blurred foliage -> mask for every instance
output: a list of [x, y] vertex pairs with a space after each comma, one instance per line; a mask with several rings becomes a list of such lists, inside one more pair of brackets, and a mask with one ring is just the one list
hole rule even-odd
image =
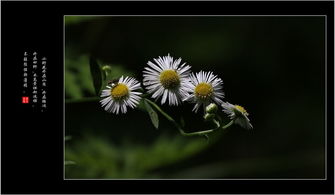
[[176, 137], [172, 138], [165, 135], [159, 136], [152, 144], [146, 145], [137, 145], [126, 140], [125, 139], [121, 146], [117, 146], [102, 137], [97, 137], [93, 135], [87, 135], [67, 149], [65, 158], [74, 160], [77, 164], [76, 166], [66, 167], [66, 172], [71, 174], [66, 178], [159, 178], [159, 175], [155, 174], [154, 170], [165, 165], [170, 165], [188, 157], [201, 149], [203, 149], [206, 143], [203, 139], [194, 139], [188, 140], [182, 137]]
[[76, 59], [66, 59], [65, 66], [66, 67], [65, 72], [65, 89], [66, 97], [71, 98], [77, 99], [81, 98], [85, 96], [93, 96], [94, 94], [94, 90], [92, 81], [88, 64], [88, 60], [87, 56], [81, 56]]
[[[99, 17], [65, 16], [65, 91], [66, 95], [65, 118], [65, 135], [71, 135], [72, 139], [66, 142], [65, 155], [67, 160], [77, 163], [65, 167], [65, 178], [250, 178], [323, 178], [325, 173], [325, 59], [325, 38], [324, 17], [167, 17]], [[249, 132], [236, 126], [231, 127], [224, 136], [220, 134], [211, 137], [209, 145], [203, 138], [184, 138], [179, 135], [173, 125], [159, 117], [159, 130], [155, 130], [151, 123], [149, 115], [142, 111], [144, 107], [143, 100], [140, 105], [141, 110], [131, 110], [126, 115], [118, 116], [107, 113], [99, 105], [98, 98], [95, 94], [89, 66], [89, 57], [94, 55], [100, 65], [111, 65], [110, 79], [117, 78], [122, 75], [129, 76], [142, 80], [142, 71], [148, 60], [168, 53], [175, 57], [183, 57], [182, 61], [192, 66], [192, 71], [210, 70], [222, 78], [224, 83], [225, 101], [245, 106], [255, 130]], [[185, 104], [181, 107], [163, 107], [168, 113], [185, 122], [186, 129], [199, 129], [203, 121], [200, 115], [191, 112], [192, 105]]]
[[[66, 58], [65, 67], [65, 93], [66, 99], [79, 99], [85, 97], [96, 97], [89, 65], [89, 60], [88, 55], [82, 55], [78, 57], [70, 57]], [[112, 68], [108, 79], [118, 78], [123, 75], [127, 75], [130, 76], [135, 75], [130, 71], [126, 70], [120, 65], [109, 65], [113, 67]], [[107, 84], [103, 82], [103, 88]]]

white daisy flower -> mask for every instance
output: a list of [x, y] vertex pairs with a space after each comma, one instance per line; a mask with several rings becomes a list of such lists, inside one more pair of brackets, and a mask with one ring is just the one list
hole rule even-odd
[[125, 77], [124, 79], [123, 75], [116, 83], [112, 83], [112, 85], [111, 86], [107, 86], [108, 89], [103, 90], [100, 97], [105, 98], [100, 101], [100, 102], [102, 106], [106, 111], [114, 113], [119, 114], [120, 109], [122, 113], [126, 113], [127, 111], [127, 106], [132, 107], [130, 108], [135, 108], [139, 102], [141, 98], [141, 92], [134, 91], [141, 88], [140, 84], [136, 79], [129, 77]]
[[176, 105], [180, 104], [187, 95], [186, 87], [188, 82], [189, 82], [190, 66], [185, 63], [181, 65], [181, 58], [174, 60], [168, 53], [168, 56], [160, 57], [154, 60], [155, 63], [148, 61], [148, 65], [143, 72], [144, 80], [143, 78], [143, 83], [148, 91], [148, 93], [152, 94], [152, 98], [158, 99], [158, 98], [162, 97], [161, 104], [163, 104], [168, 101], [170, 105]]
[[201, 71], [198, 74], [197, 72], [195, 76], [193, 73], [190, 77], [190, 82], [188, 83], [186, 88], [189, 93], [188, 97], [183, 100], [188, 101], [190, 101], [194, 103], [195, 103], [195, 105], [193, 109], [196, 113], [202, 104], [205, 112], [205, 109], [209, 104], [213, 102], [218, 104], [222, 104], [223, 103], [222, 99], [224, 96], [224, 92], [222, 91], [223, 85], [222, 87], [223, 81], [211, 72], [207, 72]]
[[247, 116], [249, 115], [245, 109], [241, 106], [237, 105], [233, 105], [228, 102], [224, 102], [223, 104], [222, 102], [223, 112], [225, 112], [230, 118], [230, 119], [234, 120], [235, 123], [240, 125], [242, 127], [248, 129], [252, 129], [253, 127], [250, 122], [250, 121]]

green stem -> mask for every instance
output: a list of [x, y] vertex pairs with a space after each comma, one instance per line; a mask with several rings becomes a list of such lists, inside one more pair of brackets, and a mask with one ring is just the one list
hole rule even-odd
[[217, 127], [218, 128], [221, 126], [219, 121], [218, 121], [214, 119], [213, 118], [213, 122]]
[[[213, 119], [213, 121], [216, 126], [217, 127], [212, 129], [200, 131], [188, 133], [185, 132], [182, 128], [173, 118], [160, 108], [157, 104], [150, 100], [144, 97], [148, 96], [145, 93], [142, 97], [150, 104], [154, 107], [167, 119], [174, 124], [180, 133], [184, 136], [197, 136], [195, 135], [201, 136], [206, 135], [215, 131], [219, 129], [225, 129], [229, 127], [234, 124], [234, 120], [230, 121], [229, 123], [224, 126], [220, 125], [221, 121], [221, 118], [219, 118], [219, 121]], [[98, 101], [101, 99], [98, 97], [88, 97], [86, 98], [65, 100], [65, 103], [74, 103], [89, 102]]]
[[150, 100], [145, 98], [145, 100], [158, 110], [161, 114], [176, 126], [180, 133], [184, 136], [201, 136], [205, 135], [205, 136], [210, 133], [214, 132], [216, 130], [221, 129], [225, 129], [232, 125], [234, 121], [232, 121], [226, 125], [225, 126], [221, 126], [219, 122], [215, 120], [212, 121], [218, 126], [216, 128], [207, 130], [200, 131], [188, 133], [186, 133], [176, 121], [169, 115], [165, 112], [155, 103]]
[[234, 120], [231, 121], [227, 124], [226, 125], [221, 127], [221, 129], [226, 129], [232, 125], [234, 124]]
[[160, 108], [157, 104], [146, 98], [144, 99], [159, 111], [159, 112], [171, 122], [175, 124], [174, 125], [178, 128], [180, 128], [180, 125], [170, 116]]

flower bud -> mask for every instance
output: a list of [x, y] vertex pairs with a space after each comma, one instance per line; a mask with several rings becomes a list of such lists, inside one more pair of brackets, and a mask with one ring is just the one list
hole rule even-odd
[[104, 65], [102, 68], [103, 71], [107, 71], [110, 72], [111, 71], [111, 67], [108, 65]]
[[217, 112], [218, 108], [216, 104], [212, 103], [206, 107], [206, 113], [215, 114]]

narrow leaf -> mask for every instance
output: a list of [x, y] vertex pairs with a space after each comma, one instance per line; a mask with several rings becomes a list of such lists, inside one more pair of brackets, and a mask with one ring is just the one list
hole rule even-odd
[[97, 95], [99, 95], [102, 84], [102, 75], [100, 67], [96, 60], [92, 57], [90, 57], [90, 68], [91, 74], [93, 81], [94, 86], [96, 94]]
[[144, 104], [146, 109], [149, 114], [151, 121], [155, 128], [158, 129], [159, 123], [159, 121], [158, 116], [156, 112], [150, 105], [146, 100], [144, 100]]

